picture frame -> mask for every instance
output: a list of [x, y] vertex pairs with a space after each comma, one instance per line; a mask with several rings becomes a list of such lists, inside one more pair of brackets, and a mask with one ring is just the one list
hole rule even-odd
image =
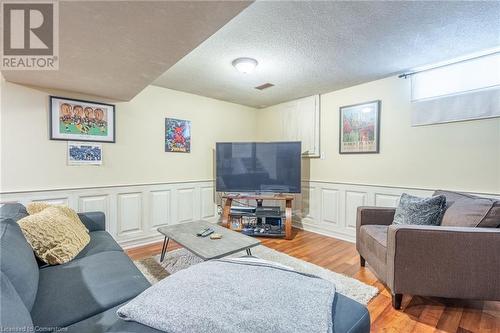
[[362, 154], [379, 153], [380, 149], [380, 124], [381, 100], [367, 102], [339, 107], [339, 154]]
[[165, 152], [191, 153], [191, 121], [173, 118], [165, 118]]
[[102, 143], [78, 142], [68, 141], [68, 147], [67, 151], [68, 165], [102, 165], [102, 160], [103, 156], [102, 151]]
[[49, 104], [50, 140], [77, 141], [115, 143], [116, 134], [115, 123], [115, 105], [99, 102], [75, 99], [56, 96], [49, 96]]
[[243, 227], [243, 220], [242, 216], [232, 216], [231, 218], [230, 225], [230, 229], [233, 230], [237, 231], [241, 231]]

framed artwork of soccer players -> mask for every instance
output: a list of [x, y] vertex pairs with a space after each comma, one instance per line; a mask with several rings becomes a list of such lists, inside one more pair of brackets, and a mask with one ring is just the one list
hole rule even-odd
[[105, 142], [115, 143], [115, 106], [111, 104], [58, 97], [54, 96], [50, 96], [49, 108], [50, 112], [50, 139], [53, 140]]

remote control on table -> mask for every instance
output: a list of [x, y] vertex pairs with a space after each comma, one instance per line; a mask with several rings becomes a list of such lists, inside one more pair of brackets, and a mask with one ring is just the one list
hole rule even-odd
[[201, 234], [201, 237], [206, 237], [212, 234], [213, 232], [214, 234], [214, 230], [210, 228], [209, 228]]
[[211, 229], [209, 228], [211, 227], [207, 227], [201, 230], [195, 235], [200, 236], [201, 236], [206, 232]]

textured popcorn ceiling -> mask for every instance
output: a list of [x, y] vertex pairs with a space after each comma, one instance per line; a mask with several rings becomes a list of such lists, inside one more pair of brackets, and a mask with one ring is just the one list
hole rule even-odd
[[67, 90], [120, 100], [128, 100], [132, 98], [165, 71], [225, 24], [252, 2], [239, 2], [215, 1], [208, 2], [186, 1], [59, 1], [59, 55], [60, 63], [58, 71], [1, 71], [7, 81], [42, 87]]
[[[267, 106], [304, 96], [326, 92], [385, 77], [417, 67], [445, 60], [500, 45], [500, 2], [423, 2], [257, 2], [251, 5], [212, 36], [173, 66], [153, 83], [157, 85], [256, 107]], [[239, 57], [253, 57], [260, 62], [254, 74], [241, 74], [232, 67], [231, 61]], [[268, 82], [276, 85], [261, 92], [253, 88]]]

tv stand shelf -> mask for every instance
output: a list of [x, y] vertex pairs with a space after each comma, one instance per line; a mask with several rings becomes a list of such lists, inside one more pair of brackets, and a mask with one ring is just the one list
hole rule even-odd
[[233, 200], [256, 200], [258, 206], [262, 206], [263, 200], [285, 201], [285, 219], [284, 224], [285, 228], [285, 239], [289, 240], [292, 239], [292, 202], [294, 198], [292, 195], [283, 195], [279, 194], [275, 195], [243, 195], [233, 194], [235, 195], [230, 195], [222, 196], [225, 200], [222, 218], [222, 225], [226, 227], [226, 228], [230, 228], [231, 214], [231, 208]]

